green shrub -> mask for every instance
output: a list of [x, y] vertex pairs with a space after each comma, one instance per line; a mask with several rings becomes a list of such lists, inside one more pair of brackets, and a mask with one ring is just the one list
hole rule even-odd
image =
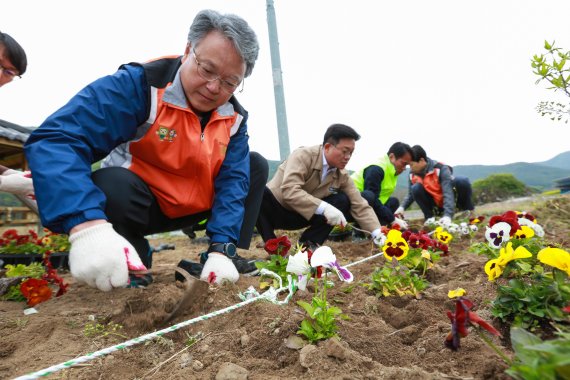
[[514, 197], [518, 197], [528, 195], [532, 192], [526, 185], [517, 179], [511, 174], [493, 174], [483, 179], [477, 180], [473, 182], [473, 198], [476, 204], [480, 204], [505, 200]]

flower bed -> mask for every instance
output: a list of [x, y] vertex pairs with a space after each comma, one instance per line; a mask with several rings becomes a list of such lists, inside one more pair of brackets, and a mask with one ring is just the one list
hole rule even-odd
[[34, 262], [42, 262], [45, 254], [49, 252], [49, 260], [54, 268], [68, 268], [68, 253], [70, 245], [67, 236], [53, 233], [44, 229], [45, 235], [40, 237], [35, 231], [29, 230], [28, 234], [19, 234], [15, 229], [11, 229], [4, 232], [0, 238], [0, 259], [2, 262], [1, 268], [9, 264], [15, 265], [19, 264], [28, 265]]

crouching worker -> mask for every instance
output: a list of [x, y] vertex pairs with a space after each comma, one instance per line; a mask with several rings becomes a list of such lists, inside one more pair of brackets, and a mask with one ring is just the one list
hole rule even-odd
[[380, 158], [377, 162], [367, 166], [353, 174], [352, 178], [356, 186], [361, 193], [362, 197], [365, 198], [373, 209], [382, 225], [388, 225], [392, 226], [396, 225], [401, 229], [407, 229], [408, 225], [402, 218], [398, 217], [399, 213], [396, 211], [400, 204], [397, 198], [392, 196], [397, 184], [398, 177], [405, 169], [411, 160], [412, 156], [412, 152], [409, 145], [401, 142], [396, 142], [391, 146], [386, 154]]
[[[152, 280], [149, 270], [152, 264], [151, 250], [146, 235], [180, 229], [208, 218], [209, 256], [201, 275], [202, 279], [215, 277], [217, 282], [238, 280], [239, 274], [232, 260], [244, 216], [244, 203], [249, 190], [250, 157], [247, 128], [247, 113], [233, 95], [253, 69], [259, 48], [255, 33], [241, 17], [205, 10], [197, 14], [190, 28], [183, 56], [164, 57], [143, 64], [131, 63], [121, 66], [117, 72], [97, 80], [82, 90], [31, 134], [25, 145], [25, 152], [30, 165], [43, 225], [55, 232], [70, 234], [70, 268], [73, 278], [105, 291], [118, 287], [148, 285]], [[104, 158], [101, 168], [92, 174], [91, 165]]]
[[266, 186], [256, 227], [264, 241], [275, 238], [274, 229], [296, 230], [306, 227], [298, 242], [307, 246], [322, 245], [335, 225], [347, 225], [347, 219], [355, 219], [362, 228], [372, 233], [372, 237], [377, 241], [381, 241], [383, 237], [380, 231], [380, 224], [372, 209], [359, 193], [345, 168], [351, 157], [355, 148], [355, 143], [360, 137], [350, 126], [335, 124], [328, 128], [324, 136], [323, 144], [310, 147], [303, 147], [296, 150], [279, 166], [273, 178]]
[[468, 211], [471, 216], [474, 209], [472, 198], [472, 189], [468, 177], [453, 176], [453, 170], [451, 166], [438, 162], [427, 157], [425, 150], [419, 145], [414, 145], [412, 149], [413, 156], [410, 165], [409, 191], [401, 206], [395, 213], [403, 213], [415, 200], [423, 213], [426, 225], [435, 223], [435, 216], [441, 216], [439, 223], [445, 226], [450, 224], [454, 215], [456, 206], [460, 210]]

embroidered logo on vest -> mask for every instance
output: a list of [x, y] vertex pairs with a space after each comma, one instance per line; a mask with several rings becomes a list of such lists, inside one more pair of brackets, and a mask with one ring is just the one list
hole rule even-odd
[[177, 135], [177, 134], [174, 128], [171, 129], [163, 126], [159, 126], [157, 131], [156, 132], [156, 133], [161, 141], [165, 141], [172, 142]]

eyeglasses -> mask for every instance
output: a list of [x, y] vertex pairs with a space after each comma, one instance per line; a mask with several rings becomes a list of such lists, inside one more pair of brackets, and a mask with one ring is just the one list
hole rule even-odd
[[350, 158], [354, 152], [353, 150], [347, 147], [342, 148], [342, 149], [336, 146], [337, 145], [332, 145], [338, 150], [339, 150], [341, 154], [345, 157], [346, 157]]
[[[197, 67], [197, 71], [200, 76], [207, 81], [211, 82], [219, 80], [221, 89], [225, 92], [229, 94], [234, 93], [240, 84], [240, 83], [235, 84], [225, 79], [222, 79], [220, 75], [215, 72], [213, 68], [212, 68], [207, 64], [199, 61], [197, 57], [197, 53], [193, 47], [192, 50]], [[241, 93], [244, 87], [244, 79], [241, 82], [241, 89], [238, 91]]]
[[16, 73], [16, 72], [10, 69], [5, 68], [4, 66], [0, 65], [0, 75], [3, 75], [11, 79], [12, 80], [17, 79], [22, 77]]

